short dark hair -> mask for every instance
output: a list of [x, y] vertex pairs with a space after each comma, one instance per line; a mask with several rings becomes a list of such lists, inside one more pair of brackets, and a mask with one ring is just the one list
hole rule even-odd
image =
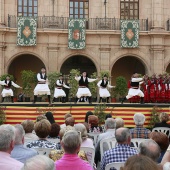
[[51, 124], [51, 131], [49, 135], [51, 137], [57, 137], [59, 135], [60, 129], [60, 125], [58, 123], [55, 123]]
[[88, 123], [88, 117], [91, 115], [93, 115], [93, 112], [89, 111], [86, 113], [85, 120], [85, 122]]

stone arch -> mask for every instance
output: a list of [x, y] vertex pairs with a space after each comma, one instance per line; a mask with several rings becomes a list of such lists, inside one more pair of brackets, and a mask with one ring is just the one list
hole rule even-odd
[[89, 74], [94, 73], [92, 72], [97, 72], [98, 70], [96, 63], [97, 62], [95, 62], [89, 57], [88, 56], [88, 55], [83, 54], [79, 54], [75, 53], [77, 54], [72, 54], [64, 58], [64, 60], [62, 62], [60, 69], [59, 68], [60, 72], [61, 72], [65, 74], [69, 74], [69, 71], [72, 69], [80, 69], [80, 71], [87, 70]]
[[15, 82], [16, 80], [18, 84], [20, 84], [22, 83], [21, 78], [21, 71], [24, 70], [31, 70], [37, 73], [38, 72], [39, 72], [41, 67], [44, 66], [47, 68], [47, 67], [43, 61], [42, 62], [42, 58], [37, 55], [33, 53], [27, 52], [23, 52], [25, 53], [20, 53], [16, 54], [12, 57], [11, 58], [7, 63], [6, 65], [9, 66], [6, 68], [6, 72], [13, 75], [15, 78]]
[[[67, 56], [63, 59], [61, 65], [60, 63], [60, 67], [59, 70], [62, 71], [63, 69], [63, 65], [67, 62], [75, 57], [81, 57], [84, 59], [84, 63], [86, 61], [85, 60], [90, 62], [95, 68], [95, 72], [98, 72], [99, 70], [99, 65], [97, 64], [97, 60], [96, 62], [93, 58], [86, 54], [82, 53], [73, 53], [75, 54], [71, 54]], [[84, 69], [86, 68], [81, 68], [81, 64], [80, 67], [80, 71], [83, 69], [87, 70], [89, 68]], [[73, 68], [79, 68], [75, 66], [74, 66]], [[66, 74], [68, 74], [68, 70], [67, 69]], [[87, 63], [85, 63], [86, 65], [88, 67]], [[70, 67], [69, 69], [71, 70], [72, 68]], [[92, 69], [93, 71], [94, 73], [94, 69]], [[90, 73], [92, 72], [91, 70]]]
[[132, 72], [137, 72], [143, 75], [147, 73], [148, 73], [147, 67], [143, 61], [138, 57], [134, 55], [123, 55], [116, 59], [114, 63], [113, 64], [111, 73], [112, 77], [112, 81], [115, 85], [115, 81], [116, 77], [121, 76], [125, 77], [127, 81], [128, 80], [129, 80], [131, 76], [134, 73]]

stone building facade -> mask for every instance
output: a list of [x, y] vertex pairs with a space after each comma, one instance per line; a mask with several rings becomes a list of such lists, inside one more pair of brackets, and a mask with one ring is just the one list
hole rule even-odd
[[[115, 81], [115, 77], [122, 75], [128, 80], [132, 73], [136, 71], [142, 74], [148, 74], [170, 72], [170, 38], [169, 25], [168, 21], [170, 16], [170, 0], [123, 0], [127, 3], [138, 1], [138, 8], [137, 12], [140, 23], [139, 48], [129, 49], [120, 47], [120, 26], [121, 0], [76, 0], [79, 2], [88, 3], [88, 24], [86, 32], [86, 49], [82, 50], [72, 50], [68, 49], [68, 37], [67, 22], [70, 15], [70, 0], [37, 0], [38, 29], [37, 30], [37, 45], [32, 47], [22, 47], [16, 45], [17, 35], [17, 26], [16, 22], [19, 10], [19, 0], [0, 0], [0, 75], [7, 73], [13, 74], [17, 81], [20, 82], [20, 72], [24, 69], [29, 69], [38, 72], [43, 65], [46, 67], [48, 72], [53, 71], [60, 71], [67, 75], [70, 69], [75, 68], [85, 69], [91, 72], [97, 71], [98, 73], [103, 70], [109, 70], [112, 77], [112, 85]], [[107, 25], [102, 25], [106, 16], [107, 20]], [[30, 0], [21, 0], [23, 3]]]

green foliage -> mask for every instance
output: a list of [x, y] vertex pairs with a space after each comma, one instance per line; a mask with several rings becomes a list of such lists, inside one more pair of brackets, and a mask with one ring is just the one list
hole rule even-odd
[[115, 87], [116, 94], [120, 97], [124, 97], [127, 92], [127, 84], [126, 79], [122, 76], [120, 76], [116, 78], [116, 89]]
[[78, 87], [78, 83], [75, 79], [75, 76], [79, 76], [80, 75], [80, 71], [76, 69], [72, 69], [70, 72], [69, 81], [69, 86], [71, 87], [69, 93], [69, 97], [72, 98], [76, 96], [77, 91]]
[[151, 111], [151, 114], [149, 120], [149, 128], [154, 128], [152, 127], [156, 124], [154, 123], [160, 122], [159, 117], [159, 116], [162, 111], [162, 109], [156, 106], [155, 105]]
[[112, 98], [116, 98], [117, 97], [116, 88], [110, 88], [110, 94]]
[[[97, 89], [98, 91], [97, 82], [95, 81], [90, 83], [89, 84], [89, 88], [91, 92], [92, 96], [93, 97], [97, 97]], [[89, 76], [91, 77], [89, 78], [96, 79], [97, 75], [97, 72], [95, 72], [91, 74], [93, 75]]]
[[104, 76], [105, 75], [107, 75], [108, 79], [110, 76], [110, 72], [108, 71], [102, 71], [101, 70], [100, 75], [101, 80]]
[[56, 82], [59, 77], [61, 73], [57, 72], [50, 72], [48, 75], [49, 87], [52, 95], [53, 93], [54, 95], [54, 91], [56, 84]]
[[35, 86], [36, 82], [37, 82], [36, 73], [30, 70], [25, 70], [21, 71], [22, 86], [24, 93], [26, 97], [30, 97], [31, 92], [32, 94], [33, 88], [32, 86]]
[[0, 125], [2, 125], [6, 120], [6, 114], [4, 110], [5, 110], [5, 108], [1, 106], [0, 107]]
[[1, 81], [6, 80], [6, 77], [9, 76], [11, 81], [14, 81], [14, 76], [9, 74], [3, 74], [5, 75], [1, 75], [0, 79]]
[[102, 125], [100, 124], [104, 123], [106, 114], [105, 111], [107, 107], [106, 104], [98, 104], [100, 105], [96, 105], [94, 108], [94, 115], [96, 115], [99, 119], [99, 125]]

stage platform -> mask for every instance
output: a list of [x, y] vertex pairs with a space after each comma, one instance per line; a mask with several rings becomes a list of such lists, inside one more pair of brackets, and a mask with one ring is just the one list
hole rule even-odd
[[[35, 121], [36, 117], [44, 112], [50, 111], [53, 112], [55, 120], [61, 125], [64, 121], [64, 115], [67, 113], [71, 113], [75, 119], [76, 123], [79, 122], [84, 122], [85, 115], [87, 111], [94, 111], [94, 107], [99, 104], [97, 103], [90, 104], [86, 103], [80, 103], [76, 104], [72, 103], [54, 103], [52, 107], [48, 107], [48, 103], [43, 102], [34, 104], [27, 102], [18, 102], [14, 103], [1, 103], [0, 105], [5, 107], [6, 117], [6, 124], [14, 124], [21, 123], [23, 120], [28, 119]], [[149, 117], [150, 119], [151, 111], [155, 105], [163, 109], [161, 110], [170, 114], [170, 110], [169, 108], [170, 104], [162, 104], [158, 103], [144, 104], [134, 104], [126, 103], [122, 104], [118, 103], [108, 103], [110, 104], [106, 104], [107, 107], [105, 111], [107, 113], [112, 113], [113, 117], [113, 118], [120, 117], [124, 119], [126, 128], [127, 127], [134, 127], [133, 117], [134, 113], [138, 112], [142, 112], [146, 117], [145, 127], [148, 127]]]

